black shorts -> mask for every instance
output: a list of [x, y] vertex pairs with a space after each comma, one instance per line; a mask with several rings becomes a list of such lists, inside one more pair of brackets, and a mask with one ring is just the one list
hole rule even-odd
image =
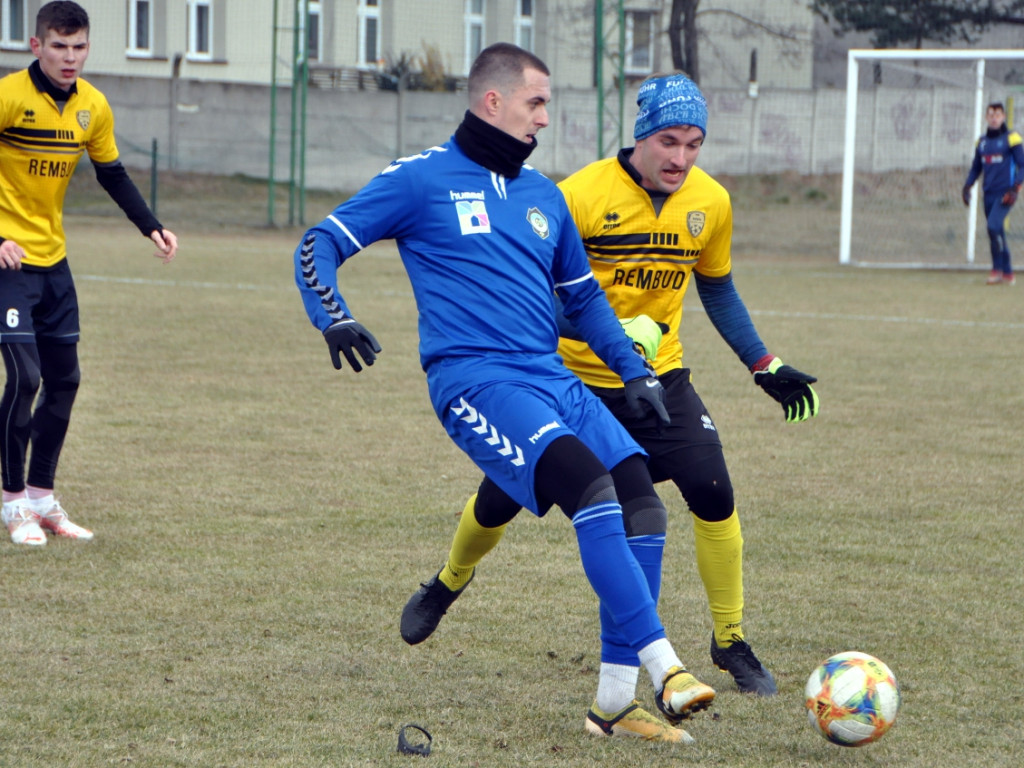
[[78, 300], [69, 265], [66, 258], [50, 269], [24, 267], [20, 270], [4, 269], [0, 272], [0, 343], [36, 343], [41, 340], [56, 343], [78, 343], [80, 333]]
[[652, 413], [638, 419], [627, 404], [622, 388], [591, 388], [633, 437], [650, 454], [648, 464], [652, 479], [656, 483], [671, 479], [687, 467], [680, 465], [692, 455], [691, 448], [702, 445], [713, 452], [722, 452], [722, 446], [718, 431], [707, 410], [691, 383], [689, 369], [684, 368], [667, 372], [659, 377], [666, 391], [666, 406], [672, 422], [666, 427], [659, 427], [657, 417]]

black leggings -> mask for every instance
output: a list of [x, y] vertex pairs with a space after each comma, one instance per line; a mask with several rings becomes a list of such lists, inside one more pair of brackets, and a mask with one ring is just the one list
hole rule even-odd
[[25, 464], [29, 443], [32, 447], [27, 483], [42, 488], [53, 488], [58, 461], [67, 431], [71, 412], [80, 381], [80, 373], [76, 344], [63, 344], [41, 341], [36, 344], [0, 344], [7, 377], [0, 405], [0, 455], [3, 489], [10, 492], [20, 492], [26, 487]]
[[[581, 506], [585, 506], [595, 491], [603, 490], [609, 473], [613, 481], [615, 494], [624, 509], [639, 504], [646, 508], [653, 506], [665, 511], [655, 491], [643, 459], [638, 454], [625, 459], [608, 472], [598, 458], [575, 436], [567, 435], [552, 442], [539, 460], [535, 475], [535, 488], [540, 509], [545, 512], [553, 505], [559, 506], [570, 520]], [[522, 507], [491, 480], [485, 476], [478, 490], [474, 513], [479, 524], [488, 528], [500, 526], [512, 520]]]

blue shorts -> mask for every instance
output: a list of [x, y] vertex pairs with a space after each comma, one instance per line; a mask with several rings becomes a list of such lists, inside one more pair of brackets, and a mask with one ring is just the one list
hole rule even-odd
[[564, 368], [554, 371], [534, 371], [522, 378], [523, 371], [515, 368], [504, 369], [489, 364], [490, 381], [469, 386], [438, 412], [445, 429], [454, 441], [484, 473], [513, 499], [538, 516], [547, 510], [539, 510], [534, 487], [535, 465], [550, 443], [560, 436], [573, 434], [589, 447], [607, 469], [611, 469], [629, 456], [645, 453], [595, 395], [588, 390], [577, 377]]
[[40, 340], [56, 343], [77, 343], [80, 337], [78, 297], [66, 258], [50, 269], [34, 269], [26, 266], [19, 270], [6, 269], [0, 270], [0, 343], [35, 343]]

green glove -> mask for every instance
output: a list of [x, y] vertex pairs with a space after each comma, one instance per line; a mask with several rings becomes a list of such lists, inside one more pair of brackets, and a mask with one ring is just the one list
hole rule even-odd
[[643, 314], [633, 317], [619, 319], [625, 332], [639, 349], [637, 351], [649, 360], [654, 362], [664, 332], [668, 330], [668, 326], [655, 321], [647, 315]]
[[819, 409], [819, 399], [810, 384], [817, 381], [816, 377], [804, 373], [784, 364], [778, 357], [771, 357], [770, 361], [760, 361], [754, 366], [753, 374], [755, 383], [762, 387], [768, 394], [782, 405], [786, 422], [799, 422], [815, 416]]

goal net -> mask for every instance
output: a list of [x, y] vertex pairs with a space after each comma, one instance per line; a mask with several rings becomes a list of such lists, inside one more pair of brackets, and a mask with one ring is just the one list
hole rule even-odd
[[[1008, 125], [1014, 129], [1015, 108], [1024, 118], [1024, 50], [849, 50], [840, 239], [840, 263], [868, 266], [943, 268], [990, 267], [990, 257], [979, 183], [969, 208], [964, 207], [960, 194], [974, 153], [975, 142], [985, 129], [984, 115], [987, 104], [998, 100], [1006, 107]], [[1011, 251], [1024, 242], [1024, 214], [1013, 212], [1008, 229]]]

